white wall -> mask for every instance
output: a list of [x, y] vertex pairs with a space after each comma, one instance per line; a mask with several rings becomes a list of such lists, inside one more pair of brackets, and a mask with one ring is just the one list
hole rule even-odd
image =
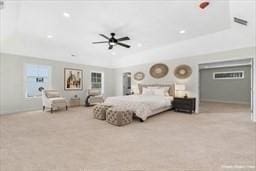
[[254, 116], [253, 114], [252, 121], [253, 119], [256, 123], [256, 58], [255, 56], [253, 62], [254, 66], [253, 71], [254, 69], [254, 73], [253, 76], [254, 74], [254, 78], [253, 87], [254, 85], [253, 92], [254, 90], [253, 95], [254, 100], [253, 98], [254, 107], [253, 112], [254, 110]]
[[[87, 89], [90, 88], [90, 71], [98, 71], [103, 72], [105, 77], [104, 80], [105, 83], [104, 88], [104, 92], [106, 96], [111, 96], [115, 93], [112, 85], [113, 69], [91, 66], [75, 64], [69, 63], [43, 59], [20, 56], [8, 54], [0, 54], [0, 114], [12, 113], [16, 112], [32, 110], [41, 109], [41, 98], [25, 98], [25, 94], [24, 73], [24, 64], [29, 63], [33, 64], [37, 64], [50, 65], [52, 69], [52, 88], [60, 91], [62, 95], [68, 99], [68, 100], [76, 94], [81, 98], [81, 103], [84, 104]], [[64, 91], [64, 68], [72, 68], [81, 69], [84, 71], [83, 76], [84, 80], [83, 85], [83, 91]]]
[[[255, 58], [255, 51], [256, 51], [255, 47], [249, 47], [251, 48], [246, 48], [229, 51], [222, 52], [202, 55], [182, 58], [162, 61], [156, 61], [167, 64], [169, 67], [169, 71], [168, 75], [161, 79], [156, 79], [152, 78], [149, 74], [149, 70], [151, 66], [156, 63], [152, 63], [121, 68], [116, 69], [115, 73], [116, 77], [116, 95], [122, 95], [122, 72], [131, 72], [133, 74], [139, 71], [144, 72], [146, 75], [145, 79], [141, 83], [153, 83], [166, 84], [181, 83], [185, 83], [188, 91], [189, 91], [189, 96], [197, 97], [197, 111], [198, 113], [199, 95], [199, 64], [221, 61], [230, 60], [250, 58]], [[181, 64], [189, 64], [192, 68], [193, 72], [190, 78], [183, 80], [177, 79], [174, 75], [174, 70], [176, 66]], [[166, 50], [162, 53], [160, 52], [156, 55], [161, 56], [166, 56]], [[150, 59], [154, 54], [147, 54]], [[171, 51], [169, 51], [169, 55], [173, 55]], [[133, 80], [133, 84], [139, 83]], [[256, 96], [254, 91], [254, 98]], [[145, 59], [147, 56], [143, 56]], [[254, 110], [256, 112], [256, 106]], [[254, 84], [256, 80], [254, 79]]]

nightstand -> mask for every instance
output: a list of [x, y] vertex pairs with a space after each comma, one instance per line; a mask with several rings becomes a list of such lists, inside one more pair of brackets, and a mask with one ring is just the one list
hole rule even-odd
[[178, 111], [183, 112], [191, 113], [191, 115], [194, 111], [195, 113], [196, 99], [197, 98], [181, 98], [175, 97], [172, 103], [173, 107], [174, 110], [178, 112]]
[[69, 102], [70, 106], [71, 107], [75, 107], [80, 106], [80, 98], [71, 98]]

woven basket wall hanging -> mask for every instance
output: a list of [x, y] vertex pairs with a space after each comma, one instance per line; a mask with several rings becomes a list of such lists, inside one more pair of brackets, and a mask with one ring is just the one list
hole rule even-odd
[[185, 79], [191, 76], [192, 72], [192, 70], [190, 66], [186, 65], [180, 65], [176, 67], [174, 73], [177, 78], [181, 79]]
[[134, 74], [134, 79], [138, 81], [140, 81], [144, 79], [145, 78], [145, 74], [142, 72], [138, 72]]
[[163, 77], [167, 75], [169, 70], [167, 65], [159, 63], [154, 65], [150, 68], [150, 75], [153, 77], [158, 79]]

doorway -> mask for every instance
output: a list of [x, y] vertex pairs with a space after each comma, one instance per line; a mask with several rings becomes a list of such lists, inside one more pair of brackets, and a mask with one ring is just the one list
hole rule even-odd
[[125, 72], [127, 73], [123, 73], [123, 95], [130, 95], [132, 93], [131, 88], [131, 73], [129, 72]]
[[200, 112], [203, 113], [252, 113], [253, 105], [252, 85], [253, 87], [252, 78], [253, 74], [252, 67], [252, 59], [246, 59], [244, 60], [229, 61], [201, 64], [199, 66], [199, 80]]

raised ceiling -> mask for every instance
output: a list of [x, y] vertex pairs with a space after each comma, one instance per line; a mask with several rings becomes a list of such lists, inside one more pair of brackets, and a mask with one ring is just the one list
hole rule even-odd
[[[87, 1], [6, 1], [4, 9], [0, 11], [1, 17], [1, 52], [10, 53], [28, 56], [43, 58], [108, 67], [112, 67], [116, 60], [156, 48], [178, 43], [184, 41], [230, 29], [231, 25], [230, 4], [228, 0], [223, 1], [215, 0], [211, 0], [211, 4], [206, 10], [201, 10], [198, 6], [200, 0], [191, 0], [187, 1]], [[125, 42], [133, 47], [128, 49], [117, 46], [112, 50], [108, 50], [106, 44], [93, 44], [90, 42], [105, 40], [97, 34], [102, 33], [107, 35], [115, 31], [116, 37], [129, 36], [132, 40]], [[63, 15], [65, 12], [69, 14], [69, 18]], [[185, 34], [180, 34], [180, 30], [185, 30]]]

